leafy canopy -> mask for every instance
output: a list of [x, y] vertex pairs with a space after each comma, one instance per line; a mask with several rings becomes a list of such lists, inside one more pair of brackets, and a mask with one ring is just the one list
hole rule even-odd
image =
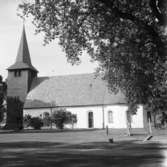
[[33, 23], [35, 24], [37, 33], [43, 32], [45, 34], [44, 43], [48, 43], [56, 38], [60, 38], [60, 43], [63, 47], [66, 53], [68, 61], [73, 64], [79, 62], [82, 54], [83, 50], [87, 50], [92, 59], [99, 62], [99, 69], [104, 75], [108, 82], [110, 88], [114, 90], [121, 89], [125, 94], [127, 101], [132, 108], [139, 103], [147, 104], [154, 109], [159, 108], [164, 108], [164, 96], [167, 92], [165, 84], [166, 80], [166, 57], [167, 15], [167, 0], [36, 0], [31, 2], [25, 2], [19, 5], [23, 17], [31, 15], [33, 18]]

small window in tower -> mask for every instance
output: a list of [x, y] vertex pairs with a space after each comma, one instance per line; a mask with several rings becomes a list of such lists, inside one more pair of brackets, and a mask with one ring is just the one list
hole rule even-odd
[[14, 76], [17, 77], [17, 71], [14, 71]]
[[113, 123], [113, 112], [112, 111], [108, 111], [108, 123]]
[[16, 77], [20, 77], [21, 75], [21, 70], [16, 70], [14, 73], [15, 78]]
[[18, 75], [20, 78], [21, 74], [21, 70], [18, 70]]

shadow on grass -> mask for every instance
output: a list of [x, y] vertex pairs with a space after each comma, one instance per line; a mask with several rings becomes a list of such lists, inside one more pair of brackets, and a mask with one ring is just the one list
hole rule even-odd
[[62, 133], [67, 132], [65, 133], [70, 132], [90, 132], [94, 131], [94, 132], [99, 131], [103, 131], [105, 130], [97, 129], [99, 128], [87, 129], [62, 129], [64, 130], [56, 129], [49, 129], [51, 128], [46, 129], [34, 130], [36, 129], [31, 129], [15, 130], [6, 130], [2, 128], [1, 130], [0, 128], [0, 134], [22, 134], [26, 133], [24, 134], [29, 133]]
[[4, 143], [0, 143], [0, 166], [3, 167], [37, 167], [37, 166], [44, 167], [141, 167], [145, 166], [156, 167], [160, 167], [164, 159], [162, 152], [163, 150], [167, 149], [167, 146], [162, 145], [157, 143], [142, 143], [135, 141], [127, 141], [125, 142], [117, 142], [112, 144], [105, 142], [99, 142], [76, 144], [59, 143], [39, 142], [22, 142]]

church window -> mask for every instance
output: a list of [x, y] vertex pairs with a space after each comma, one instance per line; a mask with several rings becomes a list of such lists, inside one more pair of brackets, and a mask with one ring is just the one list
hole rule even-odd
[[113, 123], [113, 111], [108, 111], [108, 123]]
[[16, 70], [14, 73], [15, 78], [16, 77], [20, 77], [21, 75], [21, 70]]
[[88, 113], [88, 126], [89, 128], [93, 128], [94, 126], [94, 120], [93, 113], [94, 112], [90, 111]]

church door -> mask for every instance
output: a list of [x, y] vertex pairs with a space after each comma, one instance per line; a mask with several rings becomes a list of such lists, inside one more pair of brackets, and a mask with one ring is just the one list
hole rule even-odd
[[89, 128], [93, 128], [94, 126], [93, 112], [89, 112], [88, 115], [88, 126]]

